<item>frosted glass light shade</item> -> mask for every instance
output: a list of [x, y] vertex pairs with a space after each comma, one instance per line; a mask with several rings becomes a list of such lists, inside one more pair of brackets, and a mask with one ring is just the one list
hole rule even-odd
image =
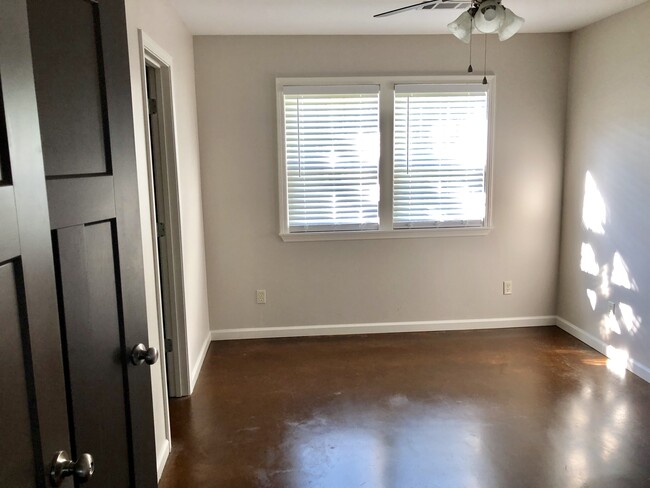
[[506, 8], [505, 11], [505, 17], [499, 30], [498, 34], [500, 41], [504, 41], [510, 38], [516, 34], [524, 24], [525, 20], [513, 13], [510, 9]]
[[505, 19], [505, 9], [495, 0], [485, 0], [479, 7], [474, 17], [474, 22], [475, 26], [480, 32], [488, 34], [497, 32], [501, 28], [502, 24]]
[[469, 43], [470, 41], [472, 29], [472, 17], [470, 13], [466, 11], [461, 14], [456, 20], [447, 25], [449, 31], [456, 37], [465, 43]]

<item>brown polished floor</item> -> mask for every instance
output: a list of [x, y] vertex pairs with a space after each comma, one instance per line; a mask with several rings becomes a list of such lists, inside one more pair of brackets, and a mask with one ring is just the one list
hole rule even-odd
[[173, 448], [160, 487], [415, 488], [507, 488], [511, 487], [604, 488], [650, 487], [650, 385], [628, 372], [623, 378], [609, 371], [606, 359], [556, 327], [525, 329], [240, 341], [212, 343], [193, 397], [171, 401]]

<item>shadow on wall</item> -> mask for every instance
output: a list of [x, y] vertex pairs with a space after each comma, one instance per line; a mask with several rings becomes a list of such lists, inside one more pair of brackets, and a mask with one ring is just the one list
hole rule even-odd
[[584, 228], [581, 250], [580, 268], [583, 273], [586, 287], [586, 297], [592, 310], [600, 316], [600, 337], [607, 345], [607, 369], [624, 378], [629, 360], [629, 351], [625, 348], [618, 348], [610, 343], [617, 342], [616, 337], [633, 337], [641, 330], [642, 318], [636, 314], [631, 304], [641, 292], [621, 252], [612, 244], [613, 240], [605, 237], [612, 223], [608, 218], [608, 207], [591, 172], [587, 171], [585, 177], [582, 223]]

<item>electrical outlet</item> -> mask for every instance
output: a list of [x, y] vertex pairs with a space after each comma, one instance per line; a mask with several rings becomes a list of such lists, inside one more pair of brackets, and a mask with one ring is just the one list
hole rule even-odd
[[503, 294], [506, 295], [511, 295], [512, 293], [512, 288], [513, 286], [512, 281], [507, 280], [509, 281], [503, 281]]
[[256, 290], [256, 303], [259, 304], [266, 304], [266, 299], [267, 301], [266, 294], [266, 290], [264, 289], [260, 289]]
[[616, 314], [617, 303], [610, 301], [608, 302], [609, 308], [609, 313], [613, 315]]

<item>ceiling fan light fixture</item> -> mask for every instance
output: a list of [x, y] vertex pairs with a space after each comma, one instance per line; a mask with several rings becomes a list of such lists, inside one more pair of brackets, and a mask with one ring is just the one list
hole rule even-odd
[[505, 18], [505, 8], [496, 0], [486, 0], [481, 3], [474, 17], [474, 23], [477, 29], [481, 32], [486, 34], [498, 32]]
[[499, 28], [498, 36], [500, 41], [504, 41], [510, 38], [516, 34], [520, 30], [524, 23], [525, 19], [516, 15], [509, 9], [505, 7], [505, 16], [500, 29]]
[[472, 30], [473, 19], [471, 14], [467, 11], [465, 11], [454, 21], [447, 25], [449, 31], [457, 38], [467, 44], [470, 42]]
[[483, 14], [484, 19], [489, 22], [495, 21], [498, 15], [498, 12], [496, 7], [492, 8], [487, 8], [482, 12]]

